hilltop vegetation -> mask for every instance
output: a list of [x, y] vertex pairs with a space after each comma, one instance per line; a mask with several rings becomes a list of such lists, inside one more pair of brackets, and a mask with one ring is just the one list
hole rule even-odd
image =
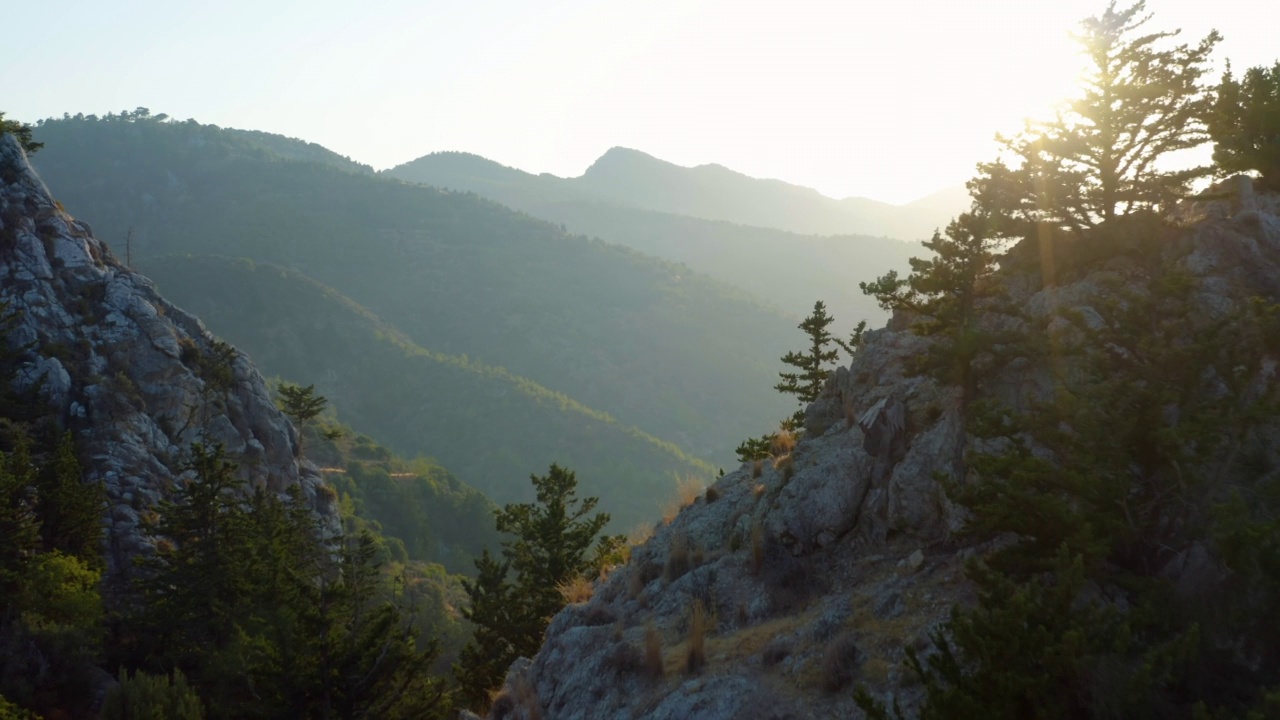
[[69, 118], [40, 122], [33, 135], [48, 146], [37, 158], [39, 171], [70, 212], [93, 219], [98, 234], [135, 259], [164, 254], [213, 253], [277, 263], [298, 270], [346, 295], [433, 352], [469, 357], [504, 368], [705, 457], [726, 458], [736, 439], [753, 431], [758, 419], [778, 415], [780, 400], [766, 389], [773, 370], [767, 359], [779, 355], [791, 323], [781, 315], [684, 268], [562, 231], [471, 195], [445, 192], [352, 171], [333, 158], [325, 162], [290, 162], [247, 137], [206, 126], [119, 115], [109, 119]]
[[505, 370], [463, 357], [445, 356], [422, 348], [347, 298], [296, 271], [264, 263], [205, 256], [151, 258], [139, 263], [169, 298], [202, 318], [212, 330], [246, 351], [265, 372], [316, 387], [335, 405], [343, 421], [371, 434], [407, 456], [430, 456], [499, 503], [526, 500], [528, 471], [557, 462], [576, 469], [586, 492], [609, 499], [617, 526], [625, 531], [660, 516], [660, 505], [673, 493], [676, 476], [710, 476], [712, 467], [684, 455], [680, 450]]

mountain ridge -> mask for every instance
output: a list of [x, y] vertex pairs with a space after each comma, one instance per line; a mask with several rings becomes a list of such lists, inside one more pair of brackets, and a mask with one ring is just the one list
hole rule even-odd
[[901, 205], [860, 197], [831, 198], [814, 189], [774, 178], [756, 178], [718, 163], [681, 166], [636, 149], [616, 145], [603, 152], [580, 176], [562, 177], [547, 173], [536, 175], [472, 153], [452, 151], [435, 152], [379, 172], [425, 183], [448, 185], [448, 162], [455, 154], [468, 157], [471, 169], [483, 167], [485, 172], [471, 179], [492, 182], [543, 182], [540, 192], [559, 202], [592, 200], [692, 217], [784, 230], [801, 234], [883, 236], [912, 241], [925, 239], [968, 205], [967, 194], [960, 188], [944, 188]]

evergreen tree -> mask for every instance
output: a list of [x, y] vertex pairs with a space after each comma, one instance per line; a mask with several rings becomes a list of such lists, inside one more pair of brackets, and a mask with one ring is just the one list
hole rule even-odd
[[193, 443], [187, 469], [191, 476], [179, 486], [175, 499], [161, 501], [156, 522], [143, 524], [146, 532], [159, 538], [156, 555], [138, 559], [143, 572], [138, 581], [144, 613], [137, 621], [141, 626], [139, 655], [148, 659], [148, 671], [183, 670], [208, 697], [235, 697], [229, 686], [233, 681], [214, 662], [241, 637], [238, 619], [254, 589], [247, 548], [247, 514], [243, 506], [242, 489], [245, 483], [237, 476], [237, 466], [227, 459], [221, 445], [209, 446]]
[[460, 707], [483, 708], [488, 698], [488, 691], [500, 683], [508, 667], [519, 655], [512, 641], [521, 630], [519, 626], [521, 602], [516, 587], [509, 582], [510, 562], [495, 560], [487, 550], [475, 562], [477, 573], [475, 581], [464, 580], [463, 585], [470, 599], [470, 606], [463, 610], [464, 617], [474, 624], [474, 632], [471, 640], [461, 652], [452, 669], [459, 688], [457, 702]]
[[280, 395], [283, 412], [291, 418], [296, 426], [300, 428], [308, 421], [318, 416], [322, 413], [327, 402], [325, 397], [317, 395], [313, 384], [303, 387], [291, 383], [283, 382], [278, 385], [277, 389]]
[[[916, 371], [930, 373], [942, 382], [961, 386], [965, 401], [973, 398], [980, 375], [977, 366], [979, 358], [990, 353], [1003, 338], [983, 330], [980, 321], [982, 310], [992, 310], [990, 301], [1003, 297], [1000, 287], [993, 277], [998, 267], [997, 252], [1000, 242], [993, 235], [990, 220], [984, 212], [977, 209], [958, 217], [950, 223], [945, 234], [937, 233], [923, 245], [936, 253], [932, 258], [910, 260], [912, 274], [901, 279], [894, 270], [871, 283], [860, 283], [863, 292], [876, 298], [881, 307], [892, 312], [903, 312], [913, 317], [912, 331], [920, 335], [939, 338], [927, 357], [920, 358]], [[988, 370], [996, 364], [988, 363]]]
[[426, 672], [440, 651], [435, 641], [419, 642], [412, 618], [390, 592], [375, 557], [378, 551], [375, 539], [366, 533], [341, 546], [326, 540], [297, 487], [290, 489], [285, 500], [260, 488], [246, 498], [234, 464], [226, 459], [220, 446], [209, 449], [197, 444], [192, 447], [191, 478], [178, 492], [176, 501], [162, 504], [159, 521], [147, 527], [160, 538], [155, 557], [141, 561], [144, 572], [139, 580], [142, 613], [131, 621], [141, 638], [131, 663], [154, 672], [183, 671], [199, 691], [211, 717], [298, 717], [369, 718], [434, 717], [441, 708], [442, 684]]
[[[347, 719], [368, 718], [435, 718], [443, 709], [443, 681], [428, 676], [429, 667], [439, 654], [439, 644], [433, 640], [422, 644], [416, 639], [410, 619], [398, 605], [382, 595], [383, 581], [375, 557], [377, 550], [374, 538], [365, 532], [342, 550], [339, 581], [322, 592], [321, 648], [311, 656], [320, 661], [316, 685], [302, 687], [304, 697], [317, 699], [313, 711], [301, 715]], [[295, 711], [304, 705], [294, 704]]]
[[11, 454], [0, 454], [0, 628], [12, 620], [18, 609], [16, 602], [23, 578], [40, 546], [40, 527], [35, 508], [34, 482], [35, 478], [26, 444], [22, 442]]
[[64, 433], [55, 449], [53, 458], [41, 471], [38, 484], [41, 531], [44, 547], [48, 550], [59, 550], [95, 564], [101, 563], [100, 547], [105, 497], [100, 485], [82, 482], [82, 468], [76, 456], [72, 435]]
[[469, 703], [482, 702], [515, 658], [536, 654], [550, 619], [565, 603], [558, 587], [576, 577], [598, 574], [600, 565], [623, 541], [618, 536], [599, 536], [610, 517], [604, 513], [591, 514], [598, 503], [598, 497], [577, 498], [575, 473], [552, 463], [546, 476], [531, 475], [537, 498], [535, 503], [508, 504], [496, 513], [496, 528], [512, 537], [503, 543], [503, 562], [496, 561], [486, 552], [476, 563], [479, 574], [476, 581], [465, 586], [472, 603], [466, 617], [477, 627], [473, 640], [463, 652], [454, 671], [460, 685], [460, 700]]
[[782, 362], [796, 368], [796, 372], [779, 372], [781, 380], [774, 388], [780, 392], [796, 395], [801, 407], [794, 418], [798, 422], [803, 420], [803, 408], [817, 399], [823, 386], [831, 371], [828, 366], [837, 360], [838, 352], [832, 345], [848, 346], [833, 337], [827, 327], [835, 320], [826, 313], [825, 303], [817, 300], [811, 314], [798, 326], [809, 338], [808, 352], [789, 352], [782, 358]]
[[540, 645], [543, 632], [550, 619], [565, 603], [557, 587], [573, 578], [586, 575], [592, 570], [590, 552], [594, 546], [608, 543], [609, 539], [598, 537], [611, 517], [605, 513], [591, 514], [599, 502], [597, 497], [576, 498], [576, 474], [553, 463], [545, 476], [530, 475], [536, 494], [536, 503], [508, 504], [496, 514], [497, 531], [513, 536], [503, 543], [503, 554], [518, 578], [517, 589], [525, 607], [519, 632], [513, 639], [516, 652], [531, 657]]
[[968, 184], [978, 204], [996, 214], [994, 230], [1003, 237], [1035, 237], [1037, 228], [1078, 234], [1114, 218], [1148, 210], [1184, 194], [1189, 181], [1209, 173], [1208, 168], [1169, 170], [1157, 161], [1166, 154], [1195, 147], [1209, 140], [1204, 122], [1210, 102], [1201, 82], [1211, 50], [1220, 38], [1214, 31], [1196, 45], [1166, 45], [1178, 32], [1147, 32], [1142, 29], [1149, 20], [1143, 0], [1119, 10], [1113, 0], [1102, 15], [1085, 19], [1076, 38], [1089, 62], [1081, 94], [1049, 121], [1031, 122], [1015, 137], [997, 137], [1013, 166], [1005, 158], [979, 165], [979, 177]]
[[19, 143], [27, 154], [33, 154], [43, 147], [43, 143], [35, 142], [32, 139], [32, 126], [15, 120], [6, 120], [4, 117], [4, 112], [0, 110], [0, 134], [13, 134], [17, 139]]
[[1233, 78], [1229, 65], [1215, 93], [1213, 111], [1209, 117], [1208, 130], [1215, 145], [1214, 160], [1225, 172], [1259, 171], [1262, 176], [1262, 187], [1280, 192], [1280, 61], [1271, 68], [1259, 67], [1249, 68], [1240, 80]]

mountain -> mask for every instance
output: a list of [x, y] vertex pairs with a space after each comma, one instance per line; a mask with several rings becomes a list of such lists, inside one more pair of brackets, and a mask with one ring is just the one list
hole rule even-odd
[[190, 253], [245, 257], [293, 268], [349, 297], [433, 352], [471, 358], [522, 376], [703, 457], [726, 460], [740, 439], [766, 428], [787, 412], [788, 402], [773, 391], [780, 356], [798, 339], [793, 319], [757, 304], [747, 295], [676, 265], [566, 232], [481, 198], [367, 175], [326, 162], [292, 162], [232, 133], [199, 124], [116, 118], [43, 121], [34, 134], [48, 146], [38, 155], [39, 169], [68, 209], [94, 218], [98, 231], [134, 258]]
[[948, 348], [948, 339], [914, 332], [909, 314], [870, 334], [849, 367], [838, 370], [806, 413], [804, 432], [795, 446], [777, 445], [774, 458], [735, 469], [693, 501], [582, 600], [554, 617], [538, 655], [513, 663], [489, 717], [643, 718], [838, 717], [1127, 717], [1262, 716], [1275, 703], [1280, 664], [1273, 619], [1280, 608], [1280, 491], [1276, 321], [1280, 300], [1280, 196], [1235, 195], [1225, 183], [1214, 190], [1219, 200], [1186, 204], [1168, 223], [1150, 217], [1121, 219], [1088, 238], [1022, 242], [1001, 259], [994, 279], [1009, 296], [981, 304], [974, 336], [988, 338], [975, 359], [987, 371], [967, 402], [962, 389], [920, 371], [920, 358]]
[[900, 206], [863, 198], [834, 199], [822, 195], [815, 190], [777, 180], [753, 178], [717, 164], [682, 167], [636, 150], [618, 147], [608, 150], [579, 177], [561, 178], [549, 174], [533, 175], [477, 156], [453, 152], [434, 153], [385, 171], [395, 177], [439, 186], [470, 190], [510, 203], [518, 191], [520, 200], [512, 205], [521, 208], [527, 203], [595, 202], [744, 225], [783, 230], [803, 235], [847, 235], [894, 238], [911, 241], [925, 240], [970, 204], [964, 188], [949, 188]]
[[[723, 169], [679, 168], [634, 151], [614, 149], [580, 177], [568, 179], [527, 173], [466, 153], [435, 153], [384, 172], [394, 177], [440, 187], [473, 192], [575, 231], [673, 261], [745, 290], [795, 316], [806, 316], [816, 300], [824, 300], [844, 331], [863, 319], [877, 325], [888, 316], [857, 287], [890, 271], [909, 272], [908, 258], [928, 254], [919, 243], [874, 236], [853, 220], [826, 226], [843, 228], [838, 235], [815, 235], [793, 223], [774, 223], [760, 214], [773, 206], [794, 206], [790, 212], [807, 217], [819, 212], [814, 206], [833, 203], [815, 192], [773, 181], [757, 181]], [[926, 224], [940, 222], [968, 202], [945, 190], [902, 209], [904, 215], [919, 217]], [[922, 225], [906, 237], [926, 238], [933, 230]], [[752, 212], [733, 210], [740, 203]]]
[[401, 454], [430, 456], [499, 503], [531, 501], [528, 477], [555, 462], [576, 470], [584, 494], [598, 496], [622, 533], [659, 516], [677, 477], [711, 475], [713, 468], [687, 456], [675, 447], [505, 370], [462, 357], [443, 355], [426, 350], [351, 300], [296, 271], [265, 263], [208, 256], [152, 257], [137, 263], [174, 302], [200, 315], [212, 330], [244, 349], [265, 372], [314, 386], [334, 404], [342, 421], [385, 442]]

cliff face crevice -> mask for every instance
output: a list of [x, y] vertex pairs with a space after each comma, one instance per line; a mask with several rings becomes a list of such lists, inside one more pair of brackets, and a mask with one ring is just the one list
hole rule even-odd
[[[908, 318], [897, 317], [884, 329], [871, 332], [851, 364], [834, 372], [818, 400], [807, 409], [805, 433], [788, 456], [736, 469], [633, 551], [629, 562], [602, 581], [589, 601], [568, 607], [553, 620], [540, 653], [511, 667], [494, 717], [605, 718], [739, 718], [863, 717], [852, 698], [853, 682], [885, 701], [899, 700], [909, 712], [921, 701], [922, 688], [902, 666], [907, 647], [928, 653], [932, 634], [949, 618], [951, 607], [976, 601], [963, 564], [1009, 538], [978, 546], [958, 539], [965, 514], [944, 492], [946, 481], [969, 482], [969, 453], [992, 450], [991, 443], [967, 433], [959, 390], [905, 371], [930, 343], [910, 331]], [[1247, 204], [1236, 200], [1190, 203], [1164, 222], [1137, 226], [1132, 242], [1100, 249], [1063, 245], [1049, 263], [1035, 247], [1018, 247], [1002, 260], [1001, 280], [1019, 313], [984, 320], [1043, 339], [1040, 351], [1008, 359], [985, 380], [979, 394], [1016, 414], [1052, 397], [1056, 385], [1080, 380], [1088, 371], [1079, 355], [1061, 351], [1088, 337], [1118, 337], [1122, 343], [1096, 351], [1124, 356], [1123, 331], [1115, 319], [1152, 296], [1159, 283], [1174, 277], [1193, 289], [1167, 325], [1178, 329], [1172, 345], [1191, 344], [1221, 325], [1247, 316], [1255, 302], [1280, 302], [1280, 197], [1249, 195]], [[1215, 585], [1223, 569], [1200, 539], [1173, 536], [1163, 573], [1181, 593]], [[694, 606], [701, 605], [711, 618], [703, 643], [707, 660], [697, 672], [686, 671]], [[1277, 357], [1263, 357], [1241, 391], [1247, 396], [1274, 392]], [[1250, 430], [1273, 463], [1280, 463], [1280, 428], [1265, 418]], [[832, 692], [828, 665], [837, 656], [852, 658], [852, 680]], [[1212, 366], [1201, 379], [1208, 384], [1239, 370]], [[656, 666], [648, 648], [659, 648]]]
[[296, 430], [275, 407], [262, 377], [247, 357], [218, 342], [197, 319], [164, 300], [149, 280], [119, 263], [85, 223], [70, 217], [52, 197], [12, 136], [0, 136], [0, 300], [22, 315], [6, 342], [21, 350], [15, 390], [34, 392], [51, 416], [74, 435], [85, 469], [84, 482], [101, 483], [108, 499], [106, 526], [109, 578], [127, 576], [133, 556], [151, 551], [152, 541], [140, 530], [140, 519], [183, 480], [191, 443], [221, 444], [249, 485], [279, 492], [296, 483], [331, 531], [337, 529], [337, 515], [317, 470], [300, 459]]

